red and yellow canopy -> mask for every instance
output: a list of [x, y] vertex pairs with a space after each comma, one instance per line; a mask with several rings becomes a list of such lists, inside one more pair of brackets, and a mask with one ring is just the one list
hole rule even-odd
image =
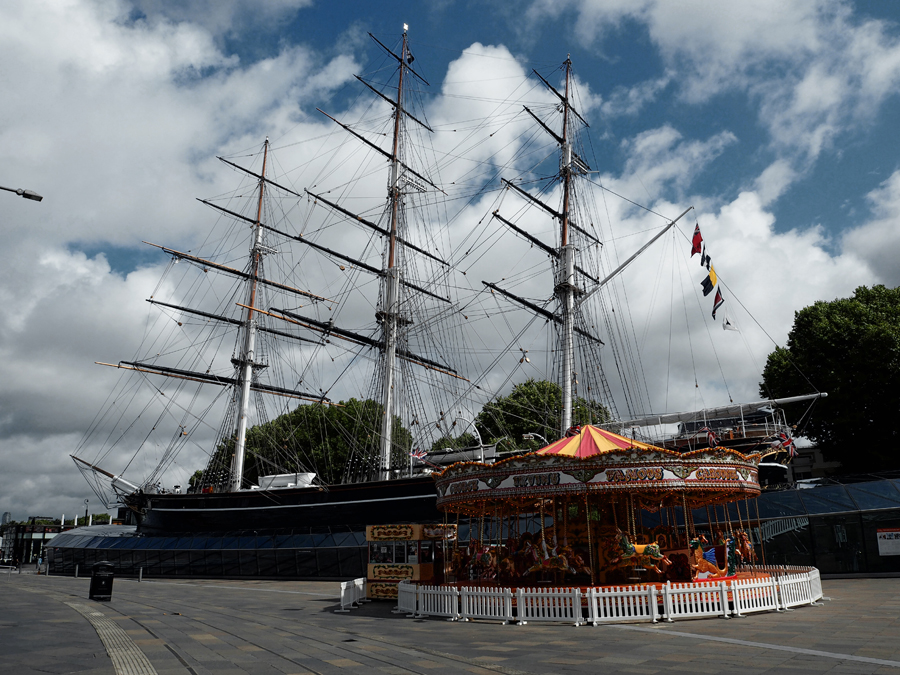
[[579, 429], [577, 434], [563, 438], [537, 451], [537, 454], [584, 458], [634, 448], [644, 450], [654, 450], [666, 452], [664, 449], [644, 443], [589, 425], [585, 425]]

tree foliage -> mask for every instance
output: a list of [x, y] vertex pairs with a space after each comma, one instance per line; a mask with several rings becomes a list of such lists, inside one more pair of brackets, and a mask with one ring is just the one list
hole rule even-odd
[[[338, 483], [354, 470], [363, 478], [377, 452], [383, 406], [371, 399], [361, 400], [353, 398], [335, 405], [315, 404], [301, 405], [265, 424], [253, 426], [247, 433], [244, 483], [256, 484], [260, 475], [313, 471], [318, 474], [318, 479], [326, 483]], [[203, 484], [220, 484], [224, 473], [230, 468], [235, 442], [233, 437], [220, 444], [215, 457], [210, 466], [217, 475], [203, 477]], [[404, 466], [413, 441], [411, 435], [396, 416], [394, 420], [392, 466]]]
[[[529, 433], [538, 434], [549, 442], [557, 440], [561, 433], [562, 390], [558, 384], [544, 380], [530, 379], [514, 386], [509, 395], [499, 397], [486, 404], [476, 419], [485, 443], [501, 442], [501, 450], [526, 447], [536, 450], [544, 445], [540, 440], [523, 441], [523, 435]], [[573, 403], [573, 425], [596, 424], [608, 421], [610, 417], [608, 410], [600, 403], [577, 397]]]
[[826, 459], [841, 462], [845, 470], [853, 472], [893, 469], [900, 466], [900, 327], [900, 288], [891, 289], [880, 286], [857, 288], [853, 297], [826, 302], [820, 301], [795, 313], [795, 320], [785, 348], [778, 348], [768, 356], [760, 389], [762, 396], [784, 397], [810, 393], [813, 387], [829, 395], [817, 404], [813, 415], [801, 432], [820, 447]]

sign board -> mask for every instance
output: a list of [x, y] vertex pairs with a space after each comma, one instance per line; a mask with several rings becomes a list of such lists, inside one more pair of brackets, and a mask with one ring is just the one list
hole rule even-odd
[[883, 529], [877, 529], [877, 538], [879, 555], [884, 556], [889, 556], [900, 555], [900, 528], [887, 528]]

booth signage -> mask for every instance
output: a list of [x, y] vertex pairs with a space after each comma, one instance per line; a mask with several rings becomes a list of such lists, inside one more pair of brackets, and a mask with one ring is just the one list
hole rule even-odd
[[879, 556], [891, 556], [900, 555], [900, 528], [886, 528], [882, 529], [877, 529], [877, 539]]

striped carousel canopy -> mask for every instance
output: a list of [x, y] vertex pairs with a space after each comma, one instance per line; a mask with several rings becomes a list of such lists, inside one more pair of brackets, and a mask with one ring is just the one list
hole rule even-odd
[[647, 450], [664, 450], [655, 446], [637, 441], [591, 425], [584, 426], [570, 430], [571, 434], [537, 451], [537, 454], [584, 458], [632, 448]]

